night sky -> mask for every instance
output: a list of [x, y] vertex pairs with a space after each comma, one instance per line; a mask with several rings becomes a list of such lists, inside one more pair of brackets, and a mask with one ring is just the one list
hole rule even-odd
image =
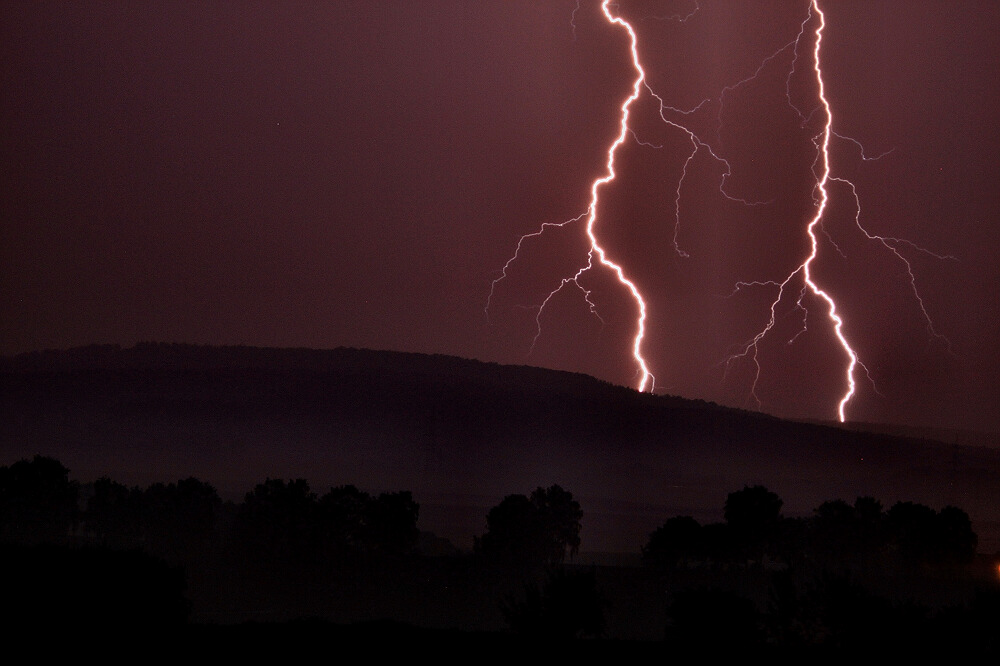
[[[545, 297], [586, 263], [588, 244], [580, 220], [529, 237], [512, 263], [519, 238], [587, 213], [592, 180], [604, 176], [608, 148], [620, 131], [620, 112], [635, 79], [627, 31], [606, 21], [596, 0], [233, 2], [148, 1], [144, 2], [1, 2], [2, 129], [0, 133], [0, 353], [143, 341], [329, 348], [346, 346], [443, 354], [576, 371], [628, 386], [638, 382], [631, 351], [636, 303], [607, 270], [590, 270], [537, 311]], [[616, 152], [617, 179], [601, 189], [595, 233], [647, 299], [648, 318], [643, 350], [661, 392], [794, 417], [835, 420], [846, 360], [819, 302], [790, 282], [771, 330], [756, 349], [760, 372], [753, 398], [754, 364], [748, 357], [726, 362], [767, 325], [777, 288], [763, 284], [734, 291], [739, 282], [783, 281], [810, 252], [805, 227], [814, 214], [816, 142], [824, 124], [812, 58], [818, 19], [807, 1], [622, 1], [613, 9], [634, 25], [648, 85], [671, 108], [663, 116], [648, 89], [630, 108], [632, 132]], [[829, 198], [812, 275], [836, 300], [846, 336], [863, 363], [847, 420], [1000, 431], [1000, 279], [997, 170], [1000, 51], [1000, 4], [992, 1], [826, 0], [821, 58], [825, 91], [833, 113]]]

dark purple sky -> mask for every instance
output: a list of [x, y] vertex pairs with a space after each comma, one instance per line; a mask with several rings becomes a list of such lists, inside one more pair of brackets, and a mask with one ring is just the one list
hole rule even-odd
[[[635, 76], [624, 30], [606, 23], [595, 0], [362, 2], [4, 2], [0, 27], [2, 82], [0, 292], [0, 352], [141, 341], [324, 347], [349, 346], [438, 353], [584, 372], [620, 384], [637, 381], [629, 350], [636, 305], [604, 270], [582, 277], [601, 318], [591, 315], [579, 289], [566, 288], [548, 304], [534, 350], [536, 309], [547, 293], [587, 261], [583, 226], [572, 223], [526, 242], [484, 311], [492, 287], [523, 235], [585, 213]], [[836, 132], [863, 144], [867, 162], [855, 142], [833, 137], [831, 176], [852, 180], [861, 202], [860, 223], [871, 233], [908, 240], [948, 260], [899, 244], [931, 322], [920, 311], [904, 262], [858, 230], [850, 188], [833, 180], [813, 276], [836, 299], [850, 340], [879, 391], [859, 372], [858, 396], [847, 407], [847, 419], [1000, 431], [1000, 277], [997, 185], [1000, 6], [993, 2], [828, 0], [821, 61]], [[600, 190], [597, 235], [647, 298], [649, 331], [643, 348], [661, 392], [754, 408], [751, 362], [724, 363], [768, 323], [774, 287], [751, 288], [727, 298], [739, 281], [782, 281], [806, 256], [820, 110], [802, 122], [817, 103], [810, 21], [793, 71], [793, 41], [810, 12], [807, 0], [711, 2], [693, 3], [620, 1], [619, 12], [635, 25], [649, 84], [667, 105], [699, 112], [673, 116], [705, 142], [675, 192], [692, 144], [684, 130], [663, 123], [648, 92], [631, 107], [634, 135], [616, 153], [618, 180]], [[832, 419], [844, 387], [843, 360], [820, 303], [808, 297], [805, 334], [795, 281], [777, 311], [777, 324], [758, 348], [760, 409], [784, 416]], [[726, 199], [719, 190], [724, 167], [707, 149], [729, 162], [728, 195], [766, 204], [748, 206]]]

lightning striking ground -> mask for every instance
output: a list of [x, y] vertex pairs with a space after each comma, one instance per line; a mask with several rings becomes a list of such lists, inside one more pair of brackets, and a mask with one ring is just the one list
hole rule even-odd
[[[847, 188], [855, 206], [854, 224], [867, 240], [880, 244], [902, 262], [913, 295], [924, 318], [929, 336], [948, 342], [936, 329], [918, 290], [916, 277], [911, 263], [901, 251], [901, 246], [940, 259], [956, 259], [947, 255], [939, 255], [902, 238], [882, 236], [867, 231], [861, 222], [861, 202], [853, 182], [834, 173], [831, 162], [831, 141], [853, 143], [860, 151], [861, 161], [877, 161], [893, 151], [867, 156], [861, 143], [834, 130], [834, 114], [827, 96], [821, 58], [826, 19], [818, 0], [811, 0], [797, 36], [760, 61], [751, 74], [721, 89], [715, 99], [705, 99], [689, 110], [670, 106], [650, 85], [639, 56], [637, 34], [632, 24], [612, 12], [615, 2], [603, 0], [600, 6], [605, 21], [627, 32], [634, 78], [629, 96], [621, 103], [618, 135], [608, 148], [604, 175], [591, 182], [589, 205], [584, 213], [560, 223], [543, 223], [538, 230], [520, 237], [515, 251], [491, 285], [486, 305], [487, 318], [498, 284], [508, 278], [511, 267], [519, 260], [526, 244], [552, 229], [582, 224], [588, 247], [585, 261], [575, 271], [563, 276], [534, 309], [535, 313], [535, 334], [528, 354], [533, 351], [542, 331], [542, 314], [557, 294], [570, 287], [580, 291], [592, 315], [600, 319], [597, 307], [580, 279], [591, 270], [609, 271], [629, 295], [636, 310], [631, 351], [636, 370], [636, 390], [653, 392], [655, 380], [643, 350], [646, 335], [648, 301], [621, 261], [612, 261], [598, 234], [601, 189], [616, 179], [616, 155], [619, 148], [629, 137], [644, 147], [661, 148], [641, 139], [629, 122], [633, 104], [645, 94], [659, 105], [659, 121], [686, 134], [690, 147], [682, 159], [673, 202], [673, 251], [681, 261], [691, 257], [680, 245], [681, 197], [690, 164], [702, 151], [720, 166], [721, 174], [717, 190], [725, 199], [749, 207], [763, 206], [773, 203], [737, 196], [726, 188], [733, 169], [722, 153], [720, 135], [726, 98], [756, 79], [782, 56], [792, 58], [785, 84], [787, 103], [797, 113], [802, 129], [819, 122], [820, 128], [812, 139], [816, 154], [812, 164], [813, 210], [803, 228], [808, 251], [783, 279], [750, 280], [737, 282], [730, 297], [750, 287], [776, 289], [768, 320], [754, 336], [723, 361], [726, 368], [741, 359], [749, 360], [754, 368], [749, 393], [759, 408], [764, 405], [756, 391], [763, 369], [758, 355], [764, 339], [774, 333], [782, 303], [790, 296], [801, 319], [801, 328], [785, 342], [790, 345], [805, 331], [810, 320], [807, 299], [821, 302], [844, 364], [842, 378], [844, 388], [835, 406], [838, 420], [847, 421], [847, 410], [858, 391], [857, 369], [862, 369], [876, 393], [880, 395], [871, 374], [849, 340], [842, 310], [829, 290], [821, 286], [813, 272], [823, 241], [844, 256], [824, 225], [834, 187]], [[806, 41], [811, 41], [811, 77], [816, 90], [815, 105], [805, 113], [792, 101], [792, 79], [800, 59], [799, 49]], [[714, 103], [718, 105], [713, 141], [692, 130], [685, 119]], [[689, 13], [646, 18], [684, 23], [692, 19], [701, 9], [697, 2]], [[578, 2], [572, 20], [575, 36]]]
[[815, 31], [814, 66], [819, 91], [818, 96], [826, 117], [821, 136], [819, 159], [821, 163], [821, 174], [816, 186], [819, 196], [816, 214], [807, 226], [807, 233], [810, 239], [811, 251], [807, 259], [802, 265], [803, 280], [813, 294], [824, 300], [828, 307], [828, 316], [833, 324], [835, 334], [848, 359], [845, 379], [847, 388], [838, 405], [838, 415], [841, 422], [846, 421], [845, 410], [847, 404], [855, 394], [856, 386], [854, 372], [858, 362], [858, 355], [847, 340], [843, 331], [844, 319], [838, 314], [836, 302], [831, 296], [817, 285], [812, 276], [811, 267], [818, 254], [818, 240], [816, 236], [816, 228], [822, 221], [829, 197], [826, 187], [830, 178], [830, 160], [829, 147], [833, 118], [831, 108], [826, 96], [820, 61], [823, 30], [825, 26], [825, 17], [818, 5], [818, 0], [813, 0], [812, 8], [819, 18], [819, 24]]
[[817, 155], [814, 171], [818, 163], [819, 171], [815, 185], [816, 211], [806, 227], [810, 250], [808, 256], [781, 283], [769, 282], [778, 286], [778, 294], [770, 307], [770, 318], [767, 324], [748, 344], [738, 356], [750, 356], [756, 368], [751, 394], [756, 398], [756, 384], [759, 379], [760, 367], [757, 356], [759, 343], [773, 328], [776, 322], [778, 305], [783, 299], [786, 289], [796, 276], [801, 275], [803, 285], [796, 303], [796, 308], [806, 313], [803, 301], [806, 290], [825, 302], [834, 333], [847, 359], [845, 374], [846, 389], [837, 406], [838, 419], [844, 423], [846, 406], [856, 392], [855, 370], [859, 363], [858, 356], [845, 336], [843, 329], [844, 323], [833, 297], [816, 283], [812, 274], [812, 265], [819, 253], [819, 241], [817, 237], [817, 227], [821, 225], [829, 200], [827, 186], [831, 178], [830, 157], [829, 147], [833, 120], [831, 108], [825, 94], [825, 88], [820, 61], [823, 30], [825, 26], [825, 18], [818, 5], [818, 0], [813, 0], [810, 9], [810, 16], [804, 21], [796, 45], [805, 31], [805, 27], [815, 12], [819, 22], [814, 34], [813, 62], [820, 106], [824, 115], [823, 127], [817, 140]]
[[[809, 115], [803, 114], [791, 101], [788, 82], [791, 78], [791, 71], [786, 82], [786, 96], [804, 125], [818, 112], [823, 116], [822, 129], [814, 141], [818, 152], [813, 167], [816, 178], [814, 192], [816, 212], [805, 227], [810, 249], [808, 256], [782, 281], [762, 281], [737, 283], [736, 291], [744, 287], [767, 285], [777, 287], [778, 292], [770, 307], [770, 317], [765, 327], [754, 336], [739, 353], [727, 359], [727, 363], [737, 357], [749, 357], [756, 368], [750, 395], [761, 405], [755, 391], [761, 370], [757, 355], [759, 350], [758, 345], [776, 324], [778, 306], [784, 298], [786, 289], [797, 276], [801, 276], [802, 285], [794, 308], [804, 314], [802, 328], [787, 344], [791, 344], [806, 328], [807, 309], [802, 301], [807, 292], [824, 302], [832, 329], [846, 360], [844, 375], [845, 388], [837, 405], [837, 415], [840, 422], [845, 422], [847, 406], [857, 393], [856, 370], [861, 367], [874, 387], [871, 375], [848, 340], [844, 330], [845, 323], [834, 298], [815, 281], [812, 270], [813, 265], [819, 254], [818, 230], [826, 233], [822, 225], [830, 198], [829, 184], [834, 183], [846, 185], [850, 190], [855, 206], [854, 223], [868, 240], [879, 242], [904, 264], [912, 292], [925, 320], [928, 332], [933, 337], [944, 340], [950, 350], [950, 342], [937, 331], [916, 286], [916, 277], [910, 263], [900, 252], [898, 246], [903, 244], [939, 259], [956, 259], [952, 256], [936, 254], [904, 239], [879, 236], [868, 232], [860, 222], [861, 206], [855, 185], [850, 180], [832, 175], [830, 149], [830, 144], [833, 137], [853, 143], [861, 150], [861, 159], [867, 161], [877, 160], [889, 154], [890, 150], [873, 157], [867, 157], [861, 144], [854, 139], [837, 133], [833, 128], [833, 113], [827, 96], [821, 63], [823, 32], [826, 25], [825, 16], [817, 0], [811, 0], [809, 12], [794, 43], [797, 60], [798, 46], [806, 31], [806, 26], [815, 16], [818, 22], [814, 32], [813, 67], [817, 89], [818, 105]], [[831, 244], [840, 251], [831, 238]]]
[[615, 153], [632, 132], [628, 124], [630, 108], [640, 95], [645, 81], [645, 73], [639, 61], [636, 32], [628, 22], [610, 11], [611, 0], [602, 0], [601, 9], [608, 22], [622, 28], [628, 33], [633, 67], [636, 73], [631, 92], [621, 106], [620, 132], [607, 151], [606, 175], [594, 180], [590, 189], [590, 202], [586, 213], [561, 223], [545, 223], [539, 231], [521, 237], [514, 254], [504, 267], [499, 277], [493, 281], [486, 307], [487, 315], [496, 285], [507, 276], [508, 269], [517, 258], [526, 239], [539, 236], [547, 226], [563, 226], [578, 221], [586, 215], [585, 232], [589, 242], [587, 261], [573, 276], [562, 279], [559, 285], [548, 294], [538, 308], [536, 316], [536, 334], [531, 346], [533, 350], [541, 330], [540, 317], [545, 308], [556, 294], [569, 285], [574, 285], [583, 292], [593, 314], [597, 315], [594, 303], [589, 298], [589, 292], [579, 282], [583, 274], [595, 268], [595, 262], [613, 273], [620, 284], [628, 290], [638, 310], [632, 347], [632, 355], [637, 367], [638, 378], [636, 387], [638, 391], [653, 390], [655, 379], [642, 352], [642, 345], [645, 334], [646, 314], [646, 302], [634, 281], [627, 276], [623, 267], [610, 259], [607, 252], [598, 239], [595, 229], [597, 221], [600, 188], [616, 178], [615, 168]]

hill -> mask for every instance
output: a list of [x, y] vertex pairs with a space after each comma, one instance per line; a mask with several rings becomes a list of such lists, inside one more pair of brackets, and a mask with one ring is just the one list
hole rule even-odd
[[411, 490], [421, 506], [420, 526], [466, 549], [485, 528], [485, 513], [504, 496], [558, 483], [571, 491], [585, 509], [581, 551], [637, 554], [650, 531], [670, 516], [686, 514], [703, 521], [719, 520], [727, 493], [749, 484], [763, 484], [783, 498], [785, 516], [807, 515], [824, 500], [870, 495], [887, 507], [899, 500], [919, 501], [935, 509], [954, 504], [970, 513], [984, 553], [1000, 550], [1000, 509], [994, 481], [1000, 477], [1000, 450], [824, 424], [793, 422], [704, 402], [643, 394], [582, 375], [523, 366], [505, 366], [445, 356], [352, 349], [317, 350], [148, 344], [128, 348], [96, 346], [57, 352], [38, 352], [0, 359], [0, 464], [43, 453], [61, 460], [83, 483], [105, 475], [128, 484], [141, 485], [193, 476], [214, 484], [225, 498], [236, 500], [265, 477], [306, 478], [317, 491], [349, 483], [371, 491]]

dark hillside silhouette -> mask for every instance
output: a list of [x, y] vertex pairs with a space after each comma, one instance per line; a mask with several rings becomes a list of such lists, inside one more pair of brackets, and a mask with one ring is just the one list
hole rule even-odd
[[504, 366], [444, 356], [348, 349], [321, 350], [148, 344], [127, 348], [101, 346], [0, 358], [0, 431], [0, 450], [9, 461], [41, 453], [58, 458], [81, 478], [108, 476], [129, 487], [194, 476], [214, 486], [223, 500], [239, 501], [248, 488], [266, 478], [307, 478], [319, 489], [351, 484], [374, 490], [407, 488], [421, 507], [421, 525], [467, 550], [483, 531], [483, 514], [513, 489], [546, 486], [557, 480], [589, 507], [589, 521], [580, 534], [580, 551], [632, 552], [667, 515], [689, 515], [705, 525], [721, 520], [720, 505], [731, 489], [762, 483], [782, 497], [786, 516], [805, 516], [830, 497], [878, 496], [888, 507], [899, 501], [964, 508], [973, 522], [982, 552], [1000, 551], [1000, 505], [996, 502], [995, 479], [1000, 477], [1000, 451], [779, 419], [676, 397], [641, 394], [581, 375], [520, 366]]

